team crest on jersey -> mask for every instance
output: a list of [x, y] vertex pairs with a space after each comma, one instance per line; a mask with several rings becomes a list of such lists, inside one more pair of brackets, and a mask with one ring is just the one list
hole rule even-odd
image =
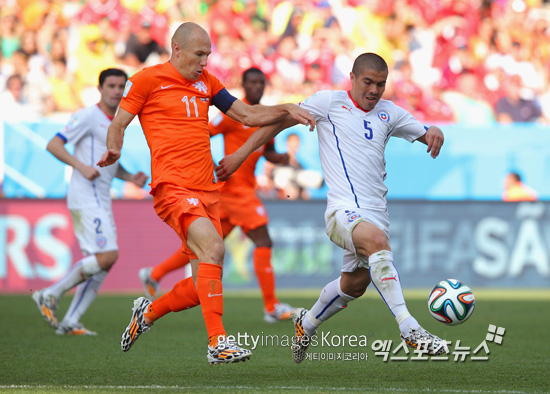
[[263, 206], [259, 206], [256, 208], [256, 212], [261, 216], [265, 216], [266, 214], [265, 208]]
[[188, 203], [194, 206], [197, 206], [199, 202], [200, 201], [196, 198], [187, 198]]
[[123, 97], [126, 97], [133, 84], [132, 82], [128, 80], [126, 83], [125, 88], [123, 93]]
[[346, 212], [348, 220], [350, 223], [361, 217], [359, 214], [354, 211], [350, 211], [346, 210], [345, 212]]
[[379, 119], [385, 122], [389, 122], [390, 118], [390, 116], [386, 111], [382, 110], [380, 110], [379, 112], [378, 110], [378, 115]]
[[207, 88], [206, 84], [202, 81], [196, 81], [192, 86], [196, 88], [198, 91], [206, 94], [207, 92]]
[[107, 241], [106, 237], [102, 235], [98, 235], [96, 238], [96, 243], [99, 248], [102, 249], [106, 246], [107, 242]]

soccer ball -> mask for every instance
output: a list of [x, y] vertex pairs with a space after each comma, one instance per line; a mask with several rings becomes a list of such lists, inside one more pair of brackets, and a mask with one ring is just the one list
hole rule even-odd
[[438, 283], [432, 290], [429, 295], [428, 304], [429, 311], [436, 320], [445, 324], [453, 326], [465, 322], [473, 313], [475, 306], [475, 298], [473, 293], [468, 286], [456, 279], [446, 279]]

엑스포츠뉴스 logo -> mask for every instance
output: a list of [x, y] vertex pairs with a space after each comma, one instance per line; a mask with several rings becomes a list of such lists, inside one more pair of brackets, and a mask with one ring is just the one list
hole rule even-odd
[[385, 122], [389, 122], [390, 118], [390, 116], [386, 111], [382, 110], [379, 110], [377, 116], [378, 114], [379, 119]]

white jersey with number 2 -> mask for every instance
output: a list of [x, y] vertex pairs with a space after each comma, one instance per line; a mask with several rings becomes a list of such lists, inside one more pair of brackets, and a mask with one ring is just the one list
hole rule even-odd
[[96, 167], [101, 175], [92, 181], [88, 180], [77, 170], [73, 170], [67, 196], [68, 209], [80, 209], [88, 207], [97, 207], [111, 210], [111, 200], [110, 191], [111, 183], [117, 172], [119, 164], [105, 167], [97, 167], [97, 163], [106, 149], [107, 130], [112, 120], [96, 105], [91, 105], [80, 110], [73, 114], [63, 130], [57, 135], [65, 141], [74, 145], [74, 157], [87, 165]]
[[387, 100], [380, 100], [370, 112], [360, 108], [346, 91], [320, 91], [298, 104], [309, 111], [316, 120], [319, 143], [320, 158], [325, 179], [328, 187], [327, 208], [344, 207], [353, 207], [376, 210], [387, 210], [386, 198], [387, 188], [384, 182], [386, 175], [384, 150], [390, 137], [400, 137], [412, 142], [426, 133], [426, 129], [423, 124], [415, 119], [410, 113]]

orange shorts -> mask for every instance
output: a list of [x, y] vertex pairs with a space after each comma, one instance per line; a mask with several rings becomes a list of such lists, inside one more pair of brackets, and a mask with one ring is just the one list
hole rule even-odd
[[182, 247], [183, 253], [188, 254], [192, 260], [198, 258], [187, 246], [186, 240], [187, 236], [187, 231], [192, 222], [201, 216], [211, 220], [221, 238], [223, 237], [219, 213], [219, 198], [220, 194], [218, 190], [210, 191], [193, 190], [167, 183], [162, 183], [157, 185], [151, 193], [154, 198], [154, 208], [158, 216], [171, 227], [175, 230], [178, 235], [183, 242]]
[[224, 225], [224, 235], [227, 235], [227, 231], [238, 225], [245, 233], [268, 224], [268, 216], [265, 207], [259, 198], [253, 193], [240, 195], [224, 193], [222, 191], [220, 195], [220, 217], [223, 222], [229, 222], [231, 226]]

